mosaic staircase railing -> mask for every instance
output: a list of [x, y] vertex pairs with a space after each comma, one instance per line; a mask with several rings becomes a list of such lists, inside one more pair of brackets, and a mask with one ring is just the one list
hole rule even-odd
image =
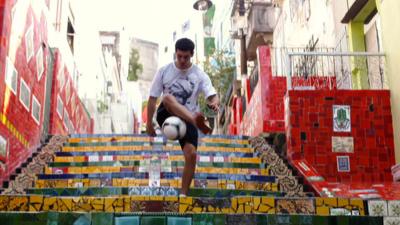
[[[17, 224], [25, 218], [34, 217], [34, 221], [64, 221], [58, 224], [66, 224], [70, 219], [81, 224], [238, 224], [392, 224], [399, 224], [400, 208], [398, 202], [390, 201], [379, 201], [373, 202], [360, 199], [351, 199], [316, 197], [303, 191], [302, 185], [275, 151], [261, 136], [247, 140], [214, 137], [206, 140], [199, 148], [199, 160], [195, 179], [188, 197], [178, 197], [180, 182], [179, 176], [183, 166], [183, 159], [177, 145], [169, 143], [161, 143], [145, 144], [145, 137], [118, 137], [111, 142], [105, 142], [111, 137], [92, 137], [90, 143], [85, 143], [85, 137], [71, 138], [63, 136], [53, 136], [48, 143], [9, 184], [0, 197], [0, 211], [7, 211], [0, 214], [0, 219], [4, 218], [12, 224]], [[164, 172], [160, 166], [158, 187], [149, 187], [149, 172], [142, 169], [153, 165], [150, 160], [142, 155], [150, 153], [164, 154], [168, 153], [167, 157], [157, 158], [157, 162], [167, 163], [171, 170]], [[252, 144], [251, 152], [247, 147], [246, 142]], [[21, 212], [36, 212], [33, 216]], [[114, 164], [111, 160], [119, 162]]]

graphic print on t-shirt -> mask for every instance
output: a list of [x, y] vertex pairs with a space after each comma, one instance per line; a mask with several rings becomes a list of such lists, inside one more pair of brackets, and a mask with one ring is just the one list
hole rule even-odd
[[189, 99], [192, 95], [194, 90], [195, 84], [194, 82], [190, 81], [188, 77], [184, 78], [180, 77], [182, 78], [177, 79], [173, 84], [168, 87], [168, 92], [173, 95], [180, 104], [185, 105], [187, 104], [190, 105], [190, 102], [188, 102]]

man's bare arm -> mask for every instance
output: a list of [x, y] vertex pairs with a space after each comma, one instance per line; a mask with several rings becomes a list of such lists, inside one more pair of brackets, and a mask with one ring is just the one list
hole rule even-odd
[[217, 95], [215, 94], [216, 95], [212, 95], [207, 98], [207, 104], [209, 108], [216, 112], [219, 110], [219, 99]]

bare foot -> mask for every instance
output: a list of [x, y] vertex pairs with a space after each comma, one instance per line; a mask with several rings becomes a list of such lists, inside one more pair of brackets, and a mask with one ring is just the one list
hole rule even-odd
[[205, 118], [202, 114], [198, 112], [198, 113], [195, 114], [195, 119], [196, 125], [201, 132], [205, 134], [211, 134], [212, 130], [211, 128], [207, 126], [205, 122]]

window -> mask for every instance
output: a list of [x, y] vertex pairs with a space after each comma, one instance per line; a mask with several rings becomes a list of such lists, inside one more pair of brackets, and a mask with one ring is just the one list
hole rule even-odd
[[25, 39], [26, 53], [26, 57], [28, 63], [33, 56], [34, 54], [33, 33], [34, 35], [33, 26], [33, 25], [31, 25], [28, 29], [25, 35]]
[[56, 110], [59, 117], [61, 120], [63, 117], [63, 108], [64, 106], [61, 98], [58, 94], [57, 99], [57, 110]]
[[35, 121], [39, 126], [40, 124], [40, 119], [41, 105], [35, 96], [33, 94], [32, 99], [32, 116]]
[[39, 48], [39, 49], [36, 55], [37, 72], [38, 77], [38, 81], [40, 81], [43, 73], [44, 72], [43, 57], [43, 52], [42, 48]]
[[68, 18], [67, 35], [67, 40], [70, 47], [72, 53], [74, 53], [74, 37], [75, 33], [74, 28], [69, 18]]
[[18, 80], [18, 73], [15, 67], [14, 66], [13, 62], [7, 57], [6, 62], [6, 71], [5, 82], [8, 87], [9, 88], [10, 88], [13, 93], [16, 94], [17, 90]]
[[24, 80], [21, 77], [20, 94], [20, 101], [26, 109], [28, 112], [30, 109], [30, 89]]
[[65, 83], [64, 67], [65, 66], [62, 66], [58, 74], [57, 78], [59, 86], [60, 91], [62, 90]]
[[66, 86], [65, 87], [65, 99], [66, 103], [65, 103], [67, 106], [70, 100], [71, 90], [70, 91], [71, 87], [70, 83], [71, 83], [68, 79]]

